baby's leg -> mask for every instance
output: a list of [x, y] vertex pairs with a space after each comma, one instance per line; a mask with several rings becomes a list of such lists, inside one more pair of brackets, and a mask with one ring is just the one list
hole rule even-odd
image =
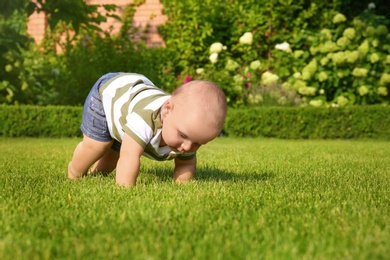
[[116, 168], [117, 162], [119, 158], [119, 153], [116, 151], [112, 149], [109, 150], [109, 151], [95, 163], [90, 172], [92, 173], [101, 172], [107, 174], [111, 172]]
[[93, 164], [98, 160], [104, 156], [107, 152], [111, 148], [113, 141], [106, 142], [102, 142], [94, 140], [85, 135], [84, 134], [83, 141], [78, 144], [75, 150], [71, 161], [68, 166], [68, 179], [76, 179], [83, 176], [87, 174], [88, 170], [91, 166]]

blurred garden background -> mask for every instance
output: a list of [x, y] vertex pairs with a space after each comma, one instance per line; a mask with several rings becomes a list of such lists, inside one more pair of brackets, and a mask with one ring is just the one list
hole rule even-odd
[[[102, 74], [112, 71], [124, 71], [144, 74], [168, 93], [184, 82], [194, 79], [208, 79], [216, 82], [225, 90], [230, 107], [267, 106], [311, 106], [320, 107], [381, 104], [388, 105], [390, 82], [390, 44], [389, 23], [390, 5], [389, 1], [315, 0], [280, 0], [276, 1], [242, 0], [203, 1], [191, 0], [163, 0], [159, 1], [135, 0], [123, 5], [124, 1], [91, 1], [71, 0], [63, 1], [45, 0], [1, 1], [0, 9], [0, 104], [17, 105], [27, 104], [44, 106], [51, 105], [81, 106], [91, 86]], [[134, 14], [150, 2], [159, 2], [163, 19], [158, 25], [158, 34], [161, 39], [161, 44], [148, 44], [147, 35], [157, 14], [153, 13], [141, 29], [134, 21]], [[44, 35], [39, 42], [28, 33], [27, 24], [32, 14], [44, 14], [45, 22]], [[107, 25], [107, 21], [115, 21], [116, 28]]]

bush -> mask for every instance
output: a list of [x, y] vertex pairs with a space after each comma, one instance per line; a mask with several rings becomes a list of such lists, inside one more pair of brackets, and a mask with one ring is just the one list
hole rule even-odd
[[[173, 81], [179, 77], [178, 83], [183, 83], [183, 80], [197, 78], [213, 80], [221, 86], [227, 94], [230, 105], [237, 105], [246, 104], [250, 93], [245, 83], [254, 83], [253, 88], [259, 87], [261, 73], [265, 71], [268, 66], [266, 62], [270, 57], [271, 52], [276, 44], [290, 39], [302, 29], [317, 29], [324, 24], [328, 23], [327, 14], [332, 11], [339, 4], [339, 0], [325, 1], [255, 1], [251, 0], [237, 1], [205, 1], [201, 2], [194, 0], [186, 0], [182, 1], [162, 1], [164, 6], [164, 12], [168, 17], [168, 21], [161, 28], [161, 32], [168, 48], [174, 53], [169, 62], [168, 69], [173, 75]], [[261, 60], [264, 65], [262, 70], [257, 69], [256, 73], [248, 71], [251, 61]], [[237, 63], [238, 67], [225, 72], [225, 65], [230, 59]], [[245, 33], [251, 37], [250, 41], [240, 45], [239, 40]], [[209, 47], [214, 43], [224, 46], [223, 50], [216, 51]], [[242, 77], [245, 82], [232, 81], [235, 75]], [[198, 69], [203, 69], [205, 74], [197, 74]], [[318, 16], [318, 12], [324, 15]]]
[[30, 137], [72, 137], [81, 136], [81, 132], [79, 129], [81, 123], [82, 107], [56, 106], [48, 106], [44, 107], [40, 106], [12, 106], [0, 105], [0, 121], [2, 122], [0, 130], [0, 135], [11, 137], [19, 137], [23, 136]]
[[36, 55], [36, 52], [32, 51], [35, 46], [32, 38], [27, 35], [26, 30], [26, 24], [27, 18], [26, 14], [14, 10], [9, 16], [5, 17], [0, 13], [0, 103], [13, 103], [17, 101], [21, 103], [37, 103], [37, 94], [36, 90], [40, 88], [39, 82], [41, 75], [46, 73], [48, 68], [42, 65], [42, 54]]
[[132, 72], [146, 75], [151, 81], [165, 90], [164, 86], [161, 86], [160, 80], [163, 69], [161, 60], [165, 58], [163, 49], [153, 48], [147, 49], [144, 44], [134, 44], [128, 38], [94, 35], [90, 36], [86, 35], [81, 38], [75, 45], [75, 46], [58, 58], [58, 69], [59, 75], [57, 75], [55, 84], [58, 93], [57, 98], [53, 104], [78, 106], [83, 104], [86, 97], [95, 82], [104, 74], [110, 72]]
[[339, 138], [343, 139], [358, 138], [379, 138], [390, 139], [390, 107], [386, 106], [351, 106], [347, 107], [332, 107], [326, 108], [306, 107], [302, 108], [292, 107], [288, 108], [276, 107], [269, 107], [249, 109], [229, 109], [225, 128], [226, 134], [239, 137], [250, 136], [258, 136], [291, 139], [332, 139]]
[[[344, 139], [355, 138], [377, 138], [390, 139], [390, 106], [351, 106], [349, 107], [323, 108], [307, 107], [302, 108], [292, 107], [270, 107], [247, 109], [229, 109], [224, 130], [224, 133], [230, 136], [246, 137], [250, 136], [255, 137], [261, 136], [266, 137], [292, 139], [331, 139], [340, 138]], [[28, 136], [33, 137], [80, 137], [82, 132], [78, 129], [81, 123], [82, 107], [50, 106], [45, 107], [35, 106], [9, 106], [1, 105], [0, 110], [0, 121], [4, 123], [0, 127], [0, 135], [12, 137]]]
[[306, 47], [288, 53], [282, 52], [277, 53], [279, 60], [275, 60], [279, 67], [283, 65], [291, 64], [287, 80], [290, 86], [300, 93], [312, 106], [319, 106], [332, 103], [342, 106], [349, 104], [388, 104], [390, 100], [390, 73], [389, 67], [390, 61], [390, 39], [386, 25], [386, 18], [375, 15], [373, 10], [367, 9], [359, 16], [350, 21], [340, 12], [332, 18], [333, 24], [315, 33], [304, 33], [308, 43]]
[[[0, 104], [61, 105], [70, 105], [75, 106], [82, 105], [89, 91], [98, 78], [106, 73], [120, 71], [141, 73], [146, 75], [157, 85], [165, 90], [175, 88], [172, 86], [164, 87], [167, 82], [164, 78], [163, 62], [169, 59], [168, 54], [164, 48], [148, 48], [141, 42], [135, 43], [131, 40], [138, 33], [136, 29], [132, 27], [132, 19], [136, 5], [143, 1], [137, 1], [127, 6], [122, 19], [118, 18], [122, 23], [122, 29], [116, 34], [111, 36], [110, 31], [103, 32], [78, 16], [57, 17], [55, 23], [47, 30], [41, 46], [36, 46], [32, 39], [27, 36], [25, 31], [26, 15], [21, 15], [17, 12], [7, 20], [0, 19], [0, 27], [4, 33], [4, 40], [0, 38], [0, 50], [4, 50], [0, 58]], [[91, 18], [95, 25], [104, 18], [96, 12], [98, 6], [89, 6], [95, 15], [81, 14]], [[73, 1], [63, 5], [49, 1], [52, 4], [58, 4], [69, 9], [72, 3], [78, 6], [85, 3], [78, 1]], [[15, 42], [7, 40], [8, 34], [12, 35]], [[113, 5], [104, 5], [107, 9], [112, 10]], [[49, 20], [59, 12], [54, 10], [55, 14], [49, 16]], [[23, 23], [24, 27], [18, 26]]]
[[[63, 44], [71, 46], [78, 33], [87, 31], [96, 33], [100, 31], [97, 26], [101, 22], [106, 21], [105, 17], [98, 12], [98, 5], [89, 5], [81, 1], [74, 0], [68, 1], [25, 1], [5, 1], [0, 11], [0, 104], [29, 104], [40, 105], [59, 104], [59, 100], [68, 100], [60, 91], [65, 83], [71, 81], [69, 77], [65, 81], [57, 76], [66, 69], [66, 64], [61, 63], [61, 56], [56, 52], [57, 48]], [[50, 28], [45, 36], [44, 44], [38, 47], [27, 33], [26, 28], [28, 15], [31, 15], [34, 10], [46, 14]], [[116, 8], [112, 5], [101, 6], [107, 11], [105, 15], [110, 17], [110, 12]], [[77, 85], [73, 85], [73, 90], [77, 89]]]
[[[343, 1], [276, 1], [268, 1], [262, 2], [250, 0], [240, 1], [205, 1], [200, 5], [195, 4], [194, 0], [179, 1], [163, 1], [169, 20], [161, 29], [168, 48], [177, 51], [170, 62], [169, 71], [174, 71], [179, 83], [194, 79], [206, 79], [214, 81], [222, 87], [227, 95], [230, 106], [253, 105], [264, 105], [264, 95], [260, 94], [260, 89], [276, 87], [272, 91], [288, 89], [304, 98], [298, 102], [291, 100], [287, 103], [306, 103], [313, 106], [357, 104], [389, 104], [390, 75], [388, 70], [390, 46], [387, 26], [389, 22], [388, 17], [376, 15], [375, 4], [365, 5], [365, 10], [347, 10], [349, 15], [358, 15], [353, 17], [345, 16], [338, 12], [343, 5]], [[389, 7], [384, 2], [380, 2], [376, 8]], [[276, 95], [282, 96], [284, 90]], [[276, 102], [282, 105], [286, 102]]]

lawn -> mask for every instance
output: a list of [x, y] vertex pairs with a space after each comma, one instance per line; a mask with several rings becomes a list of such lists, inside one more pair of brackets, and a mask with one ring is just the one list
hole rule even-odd
[[198, 154], [198, 173], [195, 180], [183, 185], [176, 184], [171, 181], [172, 162], [156, 162], [142, 158], [141, 173], [136, 187], [128, 189], [116, 187], [114, 176], [90, 176], [76, 182], [66, 180], [66, 167], [78, 139], [67, 139], [1, 138], [0, 181], [0, 259], [225, 259], [388, 259], [390, 246], [390, 141], [367, 140], [293, 140], [220, 138], [201, 148]]

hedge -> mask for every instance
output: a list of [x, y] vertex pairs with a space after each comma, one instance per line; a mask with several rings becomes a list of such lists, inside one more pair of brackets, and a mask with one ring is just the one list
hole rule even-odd
[[10, 137], [19, 137], [23, 136], [28, 137], [72, 137], [81, 136], [80, 125], [81, 121], [82, 107], [59, 106], [10, 106], [2, 105], [0, 108], [0, 120], [1, 124], [0, 131], [0, 135]]
[[247, 109], [241, 109], [229, 110], [225, 128], [228, 135], [235, 136], [258, 136], [291, 139], [336, 139], [367, 138], [390, 139], [390, 106], [359, 106], [318, 108], [314, 107], [270, 107]]
[[[229, 109], [224, 130], [224, 133], [230, 136], [245, 137], [267, 137], [289, 139], [342, 139], [363, 138], [390, 139], [390, 106], [357, 106], [329, 108], [301, 107], [264, 107], [240, 109]], [[81, 137], [80, 128], [82, 107], [52, 106], [43, 107], [35, 106], [9, 106], [1, 105], [0, 110], [0, 135], [8, 137]]]

